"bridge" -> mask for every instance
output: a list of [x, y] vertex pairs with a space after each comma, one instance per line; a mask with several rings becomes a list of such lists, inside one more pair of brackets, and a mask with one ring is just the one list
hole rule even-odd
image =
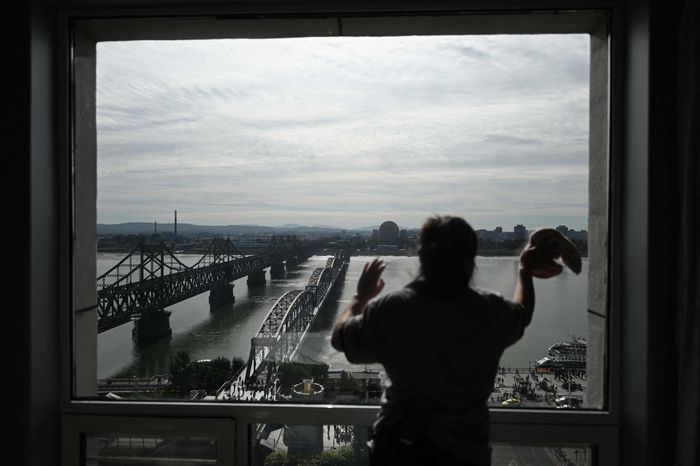
[[[256, 335], [251, 340], [251, 348], [247, 364], [228, 382], [219, 389], [217, 397], [221, 399], [231, 399], [232, 392], [248, 385], [259, 385], [269, 389], [274, 381], [278, 364], [292, 360], [311, 326], [335, 285], [342, 282], [348, 263], [348, 256], [337, 252], [333, 257], [328, 258], [324, 267], [314, 269], [304, 289], [290, 290], [278, 299], [271, 309]], [[247, 390], [253, 396], [253, 391]]]
[[248, 286], [265, 283], [265, 269], [270, 267], [271, 277], [283, 274], [286, 266], [292, 268], [312, 255], [325, 243], [321, 240], [301, 241], [287, 237], [281, 238], [273, 237], [265, 252], [247, 256], [240, 253], [230, 239], [213, 239], [205, 253], [193, 264], [187, 265], [172, 252], [165, 243], [155, 244], [140, 244], [114, 266], [97, 279], [97, 294], [98, 334], [131, 321], [135, 321], [134, 338], [137, 342], [146, 343], [170, 334], [169, 319], [170, 312], [164, 308], [205, 292], [210, 292], [209, 302], [212, 309], [234, 300], [232, 281], [248, 276]]

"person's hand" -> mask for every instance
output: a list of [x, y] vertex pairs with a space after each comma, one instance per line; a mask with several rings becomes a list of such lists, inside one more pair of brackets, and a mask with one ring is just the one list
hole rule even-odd
[[556, 230], [549, 228], [545, 228], [536, 231], [531, 236], [528, 244], [521, 254], [520, 259], [521, 266], [528, 271], [534, 276], [540, 278], [549, 278], [558, 275], [562, 272], [563, 266], [554, 259], [561, 258], [566, 266], [570, 268], [576, 274], [580, 273], [581, 269], [581, 258], [575, 246], [571, 241]]
[[520, 256], [520, 266], [526, 271], [536, 277], [544, 279], [553, 277], [560, 274], [564, 270], [562, 266], [553, 260], [556, 254], [553, 250], [551, 246], [540, 245], [538, 246], [528, 243]]
[[380, 293], [384, 287], [385, 283], [381, 276], [385, 266], [382, 260], [376, 258], [370, 263], [366, 263], [359, 279], [357, 287], [357, 296], [358, 300], [365, 303], [369, 301]]

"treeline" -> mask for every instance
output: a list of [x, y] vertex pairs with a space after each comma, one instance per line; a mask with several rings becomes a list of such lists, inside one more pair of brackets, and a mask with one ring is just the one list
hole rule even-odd
[[121, 250], [125, 249], [130, 250], [132, 249], [142, 242], [153, 244], [157, 244], [163, 242], [173, 242], [175, 239], [175, 235], [170, 232], [162, 232], [164, 233], [142, 234], [119, 234], [108, 237], [99, 237], [97, 243], [98, 250], [118, 249]]
[[176, 356], [170, 360], [170, 375], [171, 389], [181, 396], [186, 396], [193, 390], [201, 390], [211, 395], [235, 374], [246, 363], [243, 359], [236, 357], [230, 360], [223, 357], [207, 360], [192, 361], [188, 352], [184, 351], [179, 351]]

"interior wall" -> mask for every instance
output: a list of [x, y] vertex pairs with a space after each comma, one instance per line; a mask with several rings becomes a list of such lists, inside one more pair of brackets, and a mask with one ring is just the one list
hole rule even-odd
[[27, 197], [28, 247], [24, 250], [28, 285], [21, 312], [25, 312], [23, 349], [26, 353], [26, 366], [23, 372], [23, 389], [27, 397], [23, 418], [27, 430], [24, 434], [23, 465], [54, 464], [59, 455], [60, 391], [61, 348], [59, 343], [58, 298], [56, 274], [58, 251], [58, 223], [57, 128], [55, 47], [57, 17], [54, 8], [35, 0], [29, 7], [27, 18], [31, 33], [26, 36], [28, 43], [28, 58], [25, 78], [29, 88], [26, 97], [29, 134], [23, 148], [27, 172], [18, 174], [20, 180], [26, 176], [26, 185], [30, 190]]

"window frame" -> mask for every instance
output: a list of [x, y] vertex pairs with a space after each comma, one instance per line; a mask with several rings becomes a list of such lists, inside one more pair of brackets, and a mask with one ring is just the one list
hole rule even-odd
[[229, 419], [218, 419], [189, 417], [181, 418], [149, 417], [139, 417], [139, 427], [134, 427], [134, 418], [122, 416], [110, 416], [108, 420], [101, 416], [66, 415], [62, 419], [62, 442], [75, 447], [64, 449], [62, 459], [63, 464], [77, 465], [81, 463], [83, 451], [82, 435], [101, 434], [111, 432], [132, 434], [136, 437], [143, 436], [186, 437], [190, 436], [205, 437], [215, 439], [217, 448], [217, 464], [232, 464], [235, 460], [235, 446], [227, 440], [235, 436], [235, 422]]
[[[64, 290], [73, 290], [62, 298], [61, 340], [64, 351], [62, 361], [63, 374], [72, 374], [61, 381], [62, 416], [83, 417], [106, 425], [116, 416], [230, 419], [236, 423], [236, 464], [248, 464], [248, 425], [275, 420], [294, 423], [372, 424], [379, 406], [324, 405], [230, 404], [198, 402], [116, 402], [73, 399], [73, 387], [80, 382], [72, 364], [74, 352], [73, 308], [90, 312], [93, 306], [78, 299], [94, 284], [94, 271], [81, 267], [73, 268], [73, 257], [84, 257], [92, 246], [81, 239], [89, 236], [95, 230], [96, 218], [80, 201], [86, 197], [76, 186], [76, 174], [95, 169], [82, 158], [74, 158], [74, 152], [81, 149], [75, 134], [74, 95], [82, 91], [71, 88], [75, 76], [73, 48], [76, 22], [104, 24], [97, 29], [81, 28], [79, 33], [94, 41], [124, 39], [125, 24], [141, 22], [150, 29], [140, 31], [149, 38], [171, 38], [179, 18], [145, 19], [152, 16], [168, 16], [164, 11], [127, 10], [90, 12], [82, 11], [64, 12], [59, 27], [59, 36], [62, 40], [61, 82], [61, 119], [64, 174], [62, 192], [69, 201], [66, 207], [67, 237], [73, 239], [61, 249], [61, 262], [66, 273], [61, 279]], [[593, 444], [600, 464], [616, 464], [619, 417], [619, 376], [610, 376], [619, 373], [620, 350], [619, 346], [620, 330], [616, 313], [609, 314], [605, 331], [607, 370], [605, 390], [606, 405], [601, 411], [512, 410], [491, 408], [492, 442], [582, 444]], [[307, 36], [310, 29], [350, 35], [378, 31], [377, 24], [391, 18], [398, 19], [390, 31], [399, 36], [417, 15], [397, 16], [397, 12], [362, 11], [315, 13], [302, 11], [280, 14], [273, 6], [271, 14], [264, 4], [255, 11], [224, 10], [225, 31], [235, 23], [256, 25], [246, 30], [252, 37], [271, 37], [270, 30], [258, 26], [267, 21], [266, 28], [274, 28], [282, 37]], [[608, 151], [607, 170], [607, 245], [604, 250], [610, 282], [606, 288], [607, 308], [614, 308], [621, 298], [613, 284], [619, 281], [619, 258], [609, 252], [617, 242], [614, 235], [621, 222], [618, 207], [620, 201], [613, 189], [620, 176], [621, 168], [616, 160], [621, 149], [613, 131], [619, 128], [615, 123], [613, 99], [620, 99], [612, 78], [613, 69], [622, 66], [612, 57], [619, 54], [610, 32], [619, 20], [613, 4], [594, 4], [595, 10], [608, 14], [607, 32], [608, 75], [606, 81], [608, 92], [604, 104], [607, 108], [607, 135], [602, 143]], [[512, 10], [474, 11], [464, 8], [463, 13], [479, 16], [457, 16], [455, 11], [440, 11], [422, 14], [473, 20], [473, 27], [483, 33], [501, 29], [503, 14], [514, 14]], [[200, 38], [202, 30], [213, 38], [221, 38], [221, 30], [202, 28], [192, 33]], [[178, 17], [199, 16], [206, 12], [178, 11]], [[521, 15], [555, 18], [557, 14], [528, 12]], [[63, 440], [63, 446], [69, 453], [76, 446]], [[287, 29], [279, 27], [285, 21], [296, 22]], [[438, 29], [443, 35], [449, 20]], [[213, 15], [200, 21], [211, 24]], [[82, 141], [88, 145], [96, 145], [96, 141]], [[390, 35], [385, 28], [380, 35]], [[171, 23], [166, 28], [158, 23]], [[105, 20], [113, 26], [105, 28]], [[257, 16], [267, 14], [265, 20]]]

